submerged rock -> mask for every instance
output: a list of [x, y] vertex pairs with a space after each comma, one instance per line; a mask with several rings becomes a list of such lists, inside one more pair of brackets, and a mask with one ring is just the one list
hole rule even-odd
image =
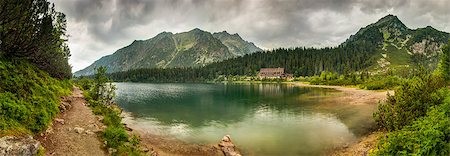
[[225, 135], [222, 139], [218, 145], [225, 156], [241, 156], [233, 143], [232, 143], [230, 135]]
[[36, 155], [40, 146], [40, 142], [36, 140], [34, 140], [31, 136], [27, 137], [26, 137], [5, 136], [5, 137], [0, 138], [0, 155], [23, 156], [29, 156]]

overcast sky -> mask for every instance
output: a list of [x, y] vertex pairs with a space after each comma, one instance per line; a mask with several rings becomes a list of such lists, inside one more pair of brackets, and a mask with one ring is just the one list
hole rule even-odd
[[211, 32], [216, 32], [225, 30], [230, 33], [237, 33], [246, 40], [253, 42], [259, 47], [267, 49], [282, 47], [295, 47], [300, 46], [313, 47], [336, 46], [363, 27], [376, 21], [387, 14], [394, 14], [410, 28], [424, 27], [429, 25], [439, 30], [450, 32], [450, 0], [50, 0], [56, 4], [57, 10], [66, 14], [68, 21], [69, 45], [72, 56], [70, 60], [74, 72], [86, 67], [102, 56], [112, 54], [118, 49], [130, 44], [135, 40], [143, 40], [148, 39], [164, 31], [176, 33], [183, 32], [196, 28]]

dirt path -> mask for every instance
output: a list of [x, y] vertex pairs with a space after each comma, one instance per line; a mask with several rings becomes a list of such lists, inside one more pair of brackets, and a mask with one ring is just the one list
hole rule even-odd
[[62, 155], [85, 156], [93, 156], [106, 155], [105, 151], [101, 149], [103, 144], [98, 138], [96, 132], [100, 132], [104, 125], [98, 121], [99, 117], [95, 116], [89, 108], [85, 106], [86, 102], [83, 98], [82, 92], [79, 88], [74, 87], [72, 96], [63, 98], [62, 102], [66, 102], [72, 106], [65, 112], [58, 115], [53, 122], [53, 126], [46, 130], [44, 135], [37, 137], [42, 144], [46, 151], [46, 155]]

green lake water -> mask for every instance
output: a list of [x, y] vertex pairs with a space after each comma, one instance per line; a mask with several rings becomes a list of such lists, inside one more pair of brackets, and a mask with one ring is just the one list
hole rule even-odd
[[140, 127], [156, 134], [171, 136], [189, 143], [210, 144], [217, 143], [224, 135], [229, 134], [236, 145], [241, 149], [245, 155], [322, 155], [337, 147], [354, 142], [360, 137], [368, 133], [373, 127], [372, 113], [376, 105], [349, 105], [344, 101], [335, 99], [344, 94], [333, 89], [299, 87], [288, 84], [189, 84], [185, 83], [163, 84], [135, 83], [116, 83], [118, 88], [116, 101], [125, 111], [130, 112]]

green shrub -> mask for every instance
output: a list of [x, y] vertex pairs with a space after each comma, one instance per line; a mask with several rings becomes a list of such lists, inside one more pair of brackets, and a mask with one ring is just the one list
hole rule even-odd
[[405, 127], [401, 130], [389, 133], [386, 138], [381, 139], [377, 147], [374, 151], [374, 155], [450, 155], [450, 97], [447, 97], [444, 104], [434, 107], [432, 107], [425, 117], [422, 117], [412, 123], [412, 125]]
[[359, 88], [370, 90], [374, 90], [389, 89], [393, 89], [393, 88], [401, 85], [402, 80], [399, 78], [395, 76], [388, 76], [386, 77], [379, 77], [373, 78], [361, 84], [360, 84]]
[[121, 125], [121, 117], [118, 115], [119, 114], [111, 110], [106, 114], [104, 116], [104, 121], [103, 121], [106, 125], [111, 126], [117, 126]]
[[410, 80], [403, 82], [401, 86], [395, 92], [393, 96], [389, 95], [386, 103], [381, 104], [378, 106], [378, 110], [374, 113], [374, 118], [377, 123], [380, 127], [389, 131], [401, 130], [404, 126], [409, 125], [416, 119], [425, 115], [431, 106], [435, 106], [441, 104], [443, 99], [446, 95], [446, 89], [442, 89], [444, 85], [442, 77], [436, 76], [426, 75], [428, 76], [416, 77]]
[[78, 79], [75, 81], [77, 86], [81, 88], [80, 89], [84, 90], [88, 90], [94, 85], [94, 81], [91, 79], [84, 77], [85, 78]]
[[117, 126], [108, 126], [103, 133], [103, 137], [107, 142], [107, 147], [116, 148], [122, 145], [128, 140], [128, 136], [126, 132], [123, 127]]
[[132, 145], [135, 147], [136, 147], [140, 144], [141, 138], [137, 135], [132, 135], [132, 136], [129, 140], [129, 141], [131, 144]]

